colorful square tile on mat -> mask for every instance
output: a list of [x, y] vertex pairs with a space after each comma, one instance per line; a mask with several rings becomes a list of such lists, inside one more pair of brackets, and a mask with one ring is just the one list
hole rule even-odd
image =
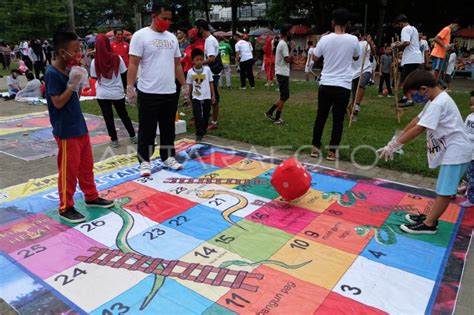
[[[75, 225], [63, 222], [58, 216], [57, 176], [51, 176], [0, 190], [0, 227], [0, 303], [0, 307], [13, 308], [25, 314], [37, 313], [39, 309], [49, 309], [52, 313], [77, 314], [223, 314], [428, 314], [433, 311], [445, 314], [453, 312], [474, 224], [474, 214], [452, 203], [439, 222], [438, 233], [434, 235], [410, 235], [399, 230], [406, 213], [429, 213], [433, 206], [432, 193], [416, 188], [369, 179], [311, 165], [306, 165], [312, 176], [312, 186], [304, 196], [291, 202], [283, 201], [270, 183], [273, 170], [281, 162], [255, 153], [218, 148], [184, 139], [177, 144], [180, 157], [187, 159], [184, 170], [168, 171], [155, 160], [152, 177], [138, 178], [136, 158], [129, 155], [116, 156], [96, 164], [96, 179], [103, 197], [117, 200], [114, 208], [102, 210], [84, 207], [82, 193], [77, 194], [76, 208], [86, 215], [87, 222]], [[30, 116], [27, 128], [41, 128], [42, 119]], [[41, 130], [30, 130], [38, 139], [45, 136]], [[96, 141], [105, 135], [96, 132]]]

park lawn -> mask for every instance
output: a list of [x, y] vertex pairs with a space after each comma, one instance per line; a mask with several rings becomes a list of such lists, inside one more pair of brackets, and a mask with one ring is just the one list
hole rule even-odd
[[[2, 68], [4, 67], [0, 67], [0, 75], [5, 77], [9, 75], [10, 75], [10, 70], [6, 70]], [[18, 66], [18, 62], [12, 62], [10, 66], [10, 69], [17, 69], [19, 65]]]
[[[262, 80], [257, 80], [256, 90], [220, 89], [221, 101], [219, 120], [220, 128], [209, 133], [213, 135], [256, 145], [267, 146], [282, 146], [282, 150], [298, 151], [303, 145], [308, 147], [301, 149], [301, 154], [309, 154], [316, 111], [317, 87], [314, 82], [292, 81], [290, 88], [290, 99], [285, 106], [282, 117], [288, 124], [283, 126], [275, 126], [263, 115], [268, 108], [278, 97], [278, 92], [273, 88], [267, 90]], [[378, 98], [376, 87], [372, 86], [368, 88], [358, 120], [348, 129], [348, 118], [345, 122], [343, 138], [341, 145], [347, 147], [340, 150], [340, 159], [351, 162], [351, 155], [354, 161], [362, 165], [371, 165], [375, 159], [374, 149], [382, 147], [391, 139], [397, 129], [401, 129], [422, 110], [422, 105], [417, 105], [403, 113], [400, 125], [396, 121], [393, 98]], [[377, 166], [427, 176], [436, 176], [436, 170], [430, 170], [427, 165], [425, 135], [422, 135], [413, 142], [404, 147], [404, 155], [396, 157], [393, 162], [378, 161]], [[457, 92], [451, 94], [460, 108], [462, 114], [465, 118], [470, 111], [468, 104], [469, 98], [467, 93]], [[81, 103], [85, 112], [101, 115], [100, 110], [95, 101]], [[323, 145], [328, 145], [332, 123], [332, 116], [330, 115], [324, 131]], [[188, 120], [192, 115], [191, 109], [180, 107], [179, 112], [185, 112], [184, 120]], [[137, 109], [129, 106], [129, 112], [132, 120], [138, 121]], [[188, 132], [194, 132], [193, 128], [188, 124]], [[235, 80], [234, 87], [238, 86]], [[327, 148], [322, 150], [327, 153]]]

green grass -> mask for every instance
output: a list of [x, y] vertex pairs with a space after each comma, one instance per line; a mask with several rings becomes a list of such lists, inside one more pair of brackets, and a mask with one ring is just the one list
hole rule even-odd
[[[0, 75], [5, 77], [10, 75], [10, 70], [4, 70], [3, 67], [0, 67]], [[17, 69], [18, 67], [18, 63], [16, 62], [12, 62], [10, 66], [10, 69]]]
[[[258, 80], [256, 90], [220, 89], [221, 101], [219, 118], [220, 128], [211, 132], [212, 135], [261, 146], [284, 146], [288, 149], [294, 151], [303, 146], [309, 146], [301, 151], [304, 154], [309, 154], [316, 111], [317, 95], [317, 87], [314, 82], [292, 81], [290, 88], [291, 96], [284, 109], [282, 117], [288, 124], [284, 126], [275, 126], [262, 115], [277, 99], [279, 95], [274, 88], [268, 90], [263, 86], [264, 81]], [[362, 145], [366, 145], [376, 148], [382, 147], [390, 140], [397, 129], [401, 129], [414, 117], [421, 111], [422, 107], [418, 105], [404, 113], [399, 125], [396, 120], [394, 106], [394, 99], [378, 98], [376, 87], [369, 87], [362, 105], [362, 109], [358, 121], [348, 128], [348, 120], [345, 121], [342, 144], [350, 147], [339, 152], [342, 160], [350, 161], [355, 148]], [[436, 171], [428, 169], [426, 157], [425, 134], [404, 147], [405, 154], [390, 162], [379, 161], [377, 166], [427, 176], [436, 176]], [[354, 160], [361, 165], [371, 165], [375, 158], [375, 154], [372, 150], [361, 149], [354, 153]], [[456, 92], [451, 94], [459, 107], [464, 118], [469, 112], [468, 93]], [[96, 102], [83, 102], [83, 111], [100, 115], [100, 110]], [[323, 145], [328, 145], [332, 124], [332, 116], [330, 115], [324, 131], [323, 140]], [[184, 112], [186, 121], [193, 115], [190, 108], [179, 108], [179, 112]], [[129, 112], [132, 120], [137, 121], [137, 108], [129, 107]], [[190, 132], [195, 131], [187, 124]], [[233, 86], [238, 86], [236, 80]]]

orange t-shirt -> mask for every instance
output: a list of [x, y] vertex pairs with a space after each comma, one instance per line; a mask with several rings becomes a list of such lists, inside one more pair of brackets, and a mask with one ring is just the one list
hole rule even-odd
[[[442, 41], [444, 46], [448, 45], [450, 44], [451, 30], [449, 26], [447, 26], [441, 30], [437, 35], [441, 40]], [[432, 56], [443, 59], [446, 57], [446, 53], [447, 53], [446, 49], [435, 42], [435, 44], [434, 48], [431, 53], [431, 57]]]

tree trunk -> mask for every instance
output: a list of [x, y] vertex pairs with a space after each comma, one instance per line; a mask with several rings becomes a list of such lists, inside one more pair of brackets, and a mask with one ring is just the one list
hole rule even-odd
[[232, 28], [232, 34], [235, 35], [237, 31], [237, 22], [238, 22], [237, 18], [238, 8], [238, 4], [236, 0], [231, 0], [231, 10]]
[[203, 0], [203, 3], [206, 16], [206, 21], [209, 22], [210, 22], [209, 5], [209, 1], [207, 0]]
[[74, 7], [74, 1], [72, 0], [68, 0], [68, 18], [69, 26], [70, 30], [74, 32], [75, 30], [75, 24]]
[[385, 15], [387, 4], [387, 0], [379, 0], [379, 4], [378, 19], [377, 26], [376, 43], [378, 47], [382, 47], [383, 43], [383, 28], [385, 19]]

